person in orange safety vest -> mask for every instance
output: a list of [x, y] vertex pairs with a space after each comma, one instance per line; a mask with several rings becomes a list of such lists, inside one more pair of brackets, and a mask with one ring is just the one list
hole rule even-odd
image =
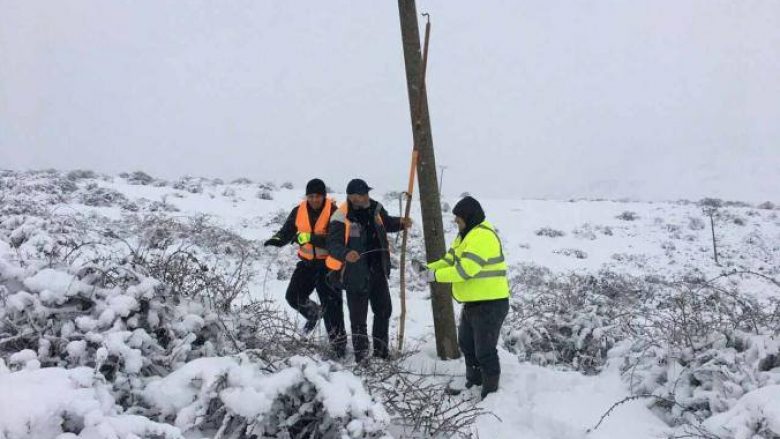
[[[281, 229], [271, 238], [264, 242], [265, 246], [281, 247], [289, 243], [297, 243], [299, 260], [293, 273], [286, 292], [286, 299], [290, 306], [299, 312], [306, 320], [304, 332], [312, 332], [322, 315], [334, 354], [341, 358], [345, 352], [346, 340], [341, 292], [328, 282], [325, 261], [328, 255], [326, 247], [327, 234], [332, 213], [336, 211], [335, 201], [328, 197], [325, 183], [319, 179], [313, 179], [306, 185], [306, 199], [292, 210]], [[316, 289], [321, 304], [318, 304], [310, 299], [310, 295]]]
[[[356, 362], [360, 362], [367, 358], [370, 340], [373, 346], [373, 357], [388, 358], [389, 326], [392, 308], [388, 282], [390, 271], [390, 252], [387, 233], [398, 232], [411, 225], [411, 221], [405, 218], [390, 216], [381, 204], [369, 197], [368, 193], [371, 189], [363, 179], [352, 179], [346, 189], [348, 199], [332, 215], [328, 236], [327, 245], [329, 253], [325, 263], [331, 271], [329, 276], [345, 288], [349, 313], [354, 353]], [[369, 304], [373, 313], [373, 325], [370, 339], [367, 334], [367, 316]]]

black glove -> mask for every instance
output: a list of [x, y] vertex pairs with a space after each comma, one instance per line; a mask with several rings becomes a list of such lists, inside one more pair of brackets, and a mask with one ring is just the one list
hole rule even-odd
[[415, 259], [414, 259], [412, 260], [411, 261], [411, 265], [414, 271], [418, 273], [424, 273], [428, 270], [427, 265], [427, 264], [419, 260]]
[[272, 237], [264, 242], [262, 246], [269, 246], [280, 247], [284, 246], [284, 242], [283, 241], [276, 237]]
[[423, 276], [428, 283], [432, 283], [436, 282], [435, 271], [429, 270], [426, 263], [415, 259], [411, 261], [412, 268], [419, 274]]

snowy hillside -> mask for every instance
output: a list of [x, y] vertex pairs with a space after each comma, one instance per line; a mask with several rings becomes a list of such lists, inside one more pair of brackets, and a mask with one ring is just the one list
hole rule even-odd
[[[481, 199], [488, 218], [498, 228], [510, 266], [512, 306], [499, 344], [503, 373], [499, 392], [481, 402], [473, 394], [445, 395], [446, 384], [464, 380], [462, 360], [441, 361], [436, 358], [428, 286], [411, 270], [406, 329], [410, 347], [397, 360], [357, 366], [349, 355], [343, 364], [330, 359], [323, 327], [311, 339], [299, 335], [300, 320], [287, 305], [283, 296], [297, 257], [292, 247], [264, 248], [259, 243], [274, 233], [303, 194], [302, 182], [280, 184], [243, 179], [232, 182], [194, 178], [165, 182], [140, 172], [108, 177], [86, 171], [0, 172], [0, 439], [143, 437], [415, 437], [469, 435], [496, 438], [648, 438], [682, 435], [689, 437], [763, 438], [780, 437], [780, 211], [770, 201], [759, 205], [726, 201], [712, 211], [719, 264], [714, 263], [711, 223], [699, 202], [657, 203]], [[411, 258], [425, 259], [418, 212], [410, 246]], [[398, 328], [398, 269], [391, 276], [394, 310], [391, 339]], [[380, 189], [371, 194], [398, 215], [398, 198]], [[457, 230], [450, 214], [443, 212], [449, 243]], [[339, 191], [343, 183], [328, 182]]]

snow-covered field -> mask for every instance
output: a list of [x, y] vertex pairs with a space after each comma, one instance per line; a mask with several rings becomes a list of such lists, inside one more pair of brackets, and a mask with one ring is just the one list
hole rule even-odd
[[[280, 185], [249, 181], [225, 182], [192, 178], [168, 183], [140, 174], [111, 177], [82, 173], [0, 171], [0, 439], [74, 437], [283, 437], [285, 431], [308, 432], [300, 423], [304, 412], [321, 420], [313, 437], [426, 436], [395, 412], [348, 358], [342, 366], [319, 356], [316, 346], [325, 346], [322, 327], [314, 340], [301, 341], [300, 357], [271, 352], [251, 336], [268, 329], [262, 320], [243, 315], [262, 306], [288, 311], [283, 296], [296, 259], [294, 248], [264, 248], [258, 243], [272, 234], [301, 197], [304, 181]], [[500, 234], [511, 269], [513, 304], [499, 348], [503, 371], [500, 391], [481, 402], [468, 392], [454, 397], [449, 406], [479, 410], [480, 415], [462, 431], [489, 438], [651, 438], [688, 434], [692, 437], [780, 438], [780, 284], [780, 210], [769, 202], [759, 206], [724, 201], [714, 216], [719, 264], [714, 263], [710, 219], [697, 202], [630, 202], [598, 200], [481, 200], [483, 207]], [[411, 271], [406, 337], [413, 348], [402, 364], [437, 384], [463, 380], [462, 360], [443, 361], [436, 359], [430, 301], [425, 283]], [[390, 279], [394, 302], [391, 338], [398, 328], [398, 272]], [[411, 257], [424, 259], [420, 224], [412, 230]], [[371, 194], [395, 214], [398, 200], [378, 190]], [[195, 279], [174, 276], [189, 267], [200, 273]], [[445, 211], [448, 242], [457, 229]], [[204, 291], [205, 297], [187, 296], [188, 291]]]

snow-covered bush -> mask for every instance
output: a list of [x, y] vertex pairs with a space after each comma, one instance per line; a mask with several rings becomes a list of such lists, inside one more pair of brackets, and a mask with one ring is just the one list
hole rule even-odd
[[574, 236], [580, 239], [595, 240], [597, 237], [595, 233], [594, 228], [591, 224], [587, 223], [574, 229], [572, 232]]
[[278, 190], [278, 188], [276, 184], [270, 181], [266, 181], [266, 182], [259, 183], [258, 182], [257, 187], [260, 191], [264, 191], [273, 192]]
[[714, 436], [719, 438], [730, 439], [775, 438], [780, 437], [780, 385], [770, 385], [747, 393], [729, 410], [711, 417], [703, 423], [704, 428]]
[[[757, 281], [780, 287], [780, 283], [764, 274], [740, 271], [728, 272], [717, 278], [708, 280], [695, 271], [678, 278], [655, 276], [642, 278], [606, 271], [590, 276], [576, 274], [556, 275], [544, 268], [525, 265], [511, 267], [512, 296], [510, 310], [502, 335], [504, 346], [525, 361], [595, 373], [610, 361], [619, 367], [633, 394], [647, 399], [649, 405], [671, 425], [683, 425], [703, 435], [694, 437], [723, 437], [721, 426], [740, 427], [724, 437], [749, 437], [735, 431], [752, 432], [759, 435], [771, 432], [776, 418], [764, 414], [750, 402], [740, 402], [744, 396], [759, 389], [780, 384], [780, 299], [776, 296], [758, 298], [743, 289]], [[715, 417], [712, 425], [701, 421], [741, 406], [745, 406], [730, 415]]]
[[470, 427], [478, 417], [486, 413], [484, 409], [478, 405], [478, 399], [461, 398], [463, 395], [451, 395], [446, 386], [442, 385], [440, 378], [435, 372], [429, 373], [408, 369], [406, 359], [418, 353], [413, 349], [406, 349], [402, 356], [384, 361], [375, 361], [361, 364], [355, 371], [371, 394], [375, 395], [382, 401], [389, 412], [396, 418], [394, 423], [404, 428], [401, 437], [440, 437], [456, 437], [469, 438], [473, 437]]
[[[76, 275], [48, 268], [17, 282], [30, 273], [3, 265], [0, 316], [0, 334], [6, 335], [0, 348], [0, 361], [7, 359], [14, 385], [25, 387], [25, 373], [41, 368], [42, 378], [50, 382], [52, 374], [71, 374], [63, 368], [80, 371], [73, 396], [63, 391], [57, 406], [46, 408], [46, 418], [29, 419], [33, 429], [50, 429], [63, 424], [66, 432], [79, 433], [104, 423], [142, 437], [181, 437], [179, 432], [197, 429], [222, 430], [225, 437], [248, 438], [254, 435], [269, 437], [384, 437], [389, 418], [383, 407], [364, 390], [360, 380], [334, 363], [293, 356], [292, 352], [312, 354], [303, 341], [295, 342], [295, 325], [266, 306], [261, 316], [248, 310], [227, 322], [205, 307], [187, 298], [175, 302], [159, 283], [126, 270], [109, 275], [90, 271]], [[234, 349], [249, 349], [248, 354], [237, 357], [214, 357]], [[97, 386], [103, 406], [92, 402], [95, 383], [107, 383]], [[177, 428], [154, 422], [147, 418], [174, 423]], [[6, 421], [0, 409], [0, 426]]]
[[574, 257], [578, 259], [586, 259], [588, 256], [587, 252], [574, 248], [564, 248], [560, 249], [553, 250], [553, 253], [571, 257]]
[[256, 197], [262, 200], [273, 200], [273, 197], [272, 192], [266, 189], [262, 189], [257, 192]]
[[597, 373], [605, 363], [609, 349], [626, 336], [622, 311], [638, 298], [641, 280], [608, 272], [601, 272], [598, 277], [573, 274], [566, 276], [556, 276], [547, 270], [527, 265], [513, 268], [513, 272], [519, 272], [510, 279], [514, 296], [510, 303], [510, 312], [504, 325], [503, 338], [504, 346], [524, 360], [543, 365], [553, 365], [580, 370], [586, 373]]
[[154, 182], [154, 178], [148, 174], [142, 171], [135, 171], [127, 175], [127, 183], [135, 185], [150, 185]]
[[634, 342], [624, 359], [624, 376], [635, 394], [654, 396], [648, 401], [669, 424], [696, 424], [715, 414], [725, 412], [734, 406], [740, 398], [749, 392], [765, 386], [780, 384], [780, 371], [773, 371], [780, 347], [778, 341], [767, 335], [753, 335], [740, 332], [724, 334], [715, 333], [706, 338], [702, 338], [694, 349], [661, 341], [654, 343]]
[[95, 183], [89, 183], [80, 195], [79, 201], [84, 205], [96, 207], [109, 207], [128, 204], [130, 202], [125, 195], [113, 189], [99, 186]]
[[283, 225], [287, 218], [290, 212], [287, 210], [279, 209], [269, 215], [264, 223], [265, 226], [274, 226], [279, 227]]
[[99, 177], [94, 171], [88, 170], [78, 169], [70, 171], [66, 174], [66, 178], [73, 181], [81, 180], [86, 179], [95, 179]]
[[634, 221], [638, 219], [639, 217], [637, 213], [632, 211], [625, 211], [620, 214], [616, 216], [616, 218], [625, 221]]
[[629, 264], [633, 265], [639, 268], [644, 268], [648, 264], [649, 260], [648, 256], [644, 254], [630, 253], [614, 253], [609, 257], [613, 260], [622, 264], [628, 265]]
[[70, 369], [50, 368], [39, 369], [32, 367], [16, 372], [2, 371], [2, 360], [0, 361], [0, 437], [7, 439], [50, 438], [58, 437], [62, 439], [79, 438], [102, 439], [125, 438], [156, 439], [183, 439], [181, 432], [177, 427], [152, 421], [145, 417], [122, 413], [122, 408], [117, 405], [110, 391], [110, 386], [92, 368], [78, 367]]
[[[0, 187], [3, 193], [3, 204], [13, 206], [19, 213], [36, 210], [35, 207], [44, 209], [62, 203], [69, 201], [73, 193], [79, 188], [73, 181], [61, 176], [55, 171], [29, 171], [25, 172], [13, 172], [0, 178]], [[29, 194], [35, 194], [35, 197], [30, 197]], [[8, 208], [4, 205], [3, 211]]]
[[[143, 386], [142, 377], [151, 373], [162, 374], [193, 358], [216, 354], [221, 337], [216, 316], [194, 303], [175, 305], [162, 284], [139, 274], [127, 266], [104, 267], [86, 266], [74, 273], [59, 269], [45, 268], [33, 273], [16, 270], [6, 265], [0, 267], [0, 277], [5, 287], [0, 293], [0, 333], [8, 335], [0, 349], [0, 357], [9, 356], [11, 369], [16, 369], [34, 360], [44, 367], [67, 367], [88, 366], [98, 371], [114, 385], [115, 397], [121, 402], [130, 398]], [[34, 357], [14, 362], [14, 353], [31, 352]]]
[[694, 230], [703, 230], [705, 227], [705, 223], [703, 219], [699, 217], [689, 217], [689, 221], [688, 225], [689, 229]]
[[716, 198], [708, 197], [700, 200], [697, 203], [698, 206], [705, 210], [710, 210], [722, 208], [724, 204], [723, 200]]
[[555, 229], [548, 227], [544, 227], [535, 231], [536, 236], [544, 236], [553, 238], [565, 236], [565, 232]]
[[[145, 215], [128, 215], [116, 220], [75, 213], [52, 215], [47, 209], [35, 210], [40, 216], [9, 214], [0, 220], [0, 437], [125, 438], [182, 438], [182, 430], [195, 435], [220, 433], [222, 437], [249, 438], [254, 434], [278, 437], [384, 437], [390, 419], [379, 400], [373, 399], [353, 373], [320, 358], [328, 354], [321, 341], [301, 338], [294, 323], [283, 311], [265, 301], [233, 308], [233, 298], [246, 292], [256, 257], [256, 244], [212, 224], [205, 216], [185, 219], [149, 214], [144, 203], [138, 203]], [[193, 383], [192, 376], [215, 377], [221, 386], [217, 395], [210, 395], [207, 381]], [[214, 376], [212, 362], [230, 365], [230, 373]], [[180, 395], [197, 395], [184, 405]], [[19, 404], [21, 393], [30, 404]]]
[[598, 225], [593, 225], [589, 223], [584, 223], [584, 224], [572, 230], [572, 234], [576, 237], [581, 239], [594, 240], [597, 238], [597, 232], [603, 235], [608, 236], [612, 236], [613, 234], [612, 228], [608, 226]]
[[169, 202], [164, 197], [162, 201], [155, 200], [151, 200], [144, 198], [139, 199], [134, 202], [139, 206], [139, 210], [144, 210], [150, 213], [165, 213], [178, 212], [179, 210], [176, 206]]
[[203, 187], [204, 183], [209, 183], [206, 179], [201, 178], [197, 178], [189, 176], [186, 176], [181, 178], [177, 181], [173, 183], [172, 188], [185, 191], [190, 193], [197, 194], [203, 193]]
[[731, 273], [714, 280], [706, 281], [696, 277], [663, 283], [663, 290], [653, 295], [653, 299], [637, 307], [634, 326], [636, 333], [629, 344], [614, 353], [622, 356], [624, 376], [635, 393], [655, 396], [652, 402], [670, 423], [698, 422], [714, 414], [730, 409], [742, 395], [759, 387], [780, 383], [780, 370], [776, 369], [780, 352], [780, 344], [775, 335], [780, 327], [780, 302], [776, 298], [760, 300], [741, 291], [736, 283], [727, 282], [738, 276], [753, 276], [748, 273]]
[[248, 284], [255, 275], [252, 262], [256, 260], [259, 254], [258, 244], [241, 237], [235, 233], [214, 225], [207, 216], [191, 218], [183, 221], [159, 215], [150, 215], [138, 218], [122, 228], [123, 234], [117, 235], [112, 232], [108, 236], [126, 242], [131, 262], [135, 266], [143, 267], [148, 274], [166, 285], [170, 294], [177, 298], [183, 296], [207, 300], [219, 309], [227, 310], [235, 298], [247, 292]]
[[224, 437], [259, 437], [370, 438], [387, 437], [385, 430], [391, 419], [384, 408], [367, 393], [359, 379], [336, 364], [295, 356], [288, 359], [279, 368], [269, 372], [245, 355], [238, 358], [204, 358], [190, 362], [162, 379], [152, 381], [143, 392], [144, 398], [160, 419], [172, 423], [185, 432], [194, 429], [218, 430]]

